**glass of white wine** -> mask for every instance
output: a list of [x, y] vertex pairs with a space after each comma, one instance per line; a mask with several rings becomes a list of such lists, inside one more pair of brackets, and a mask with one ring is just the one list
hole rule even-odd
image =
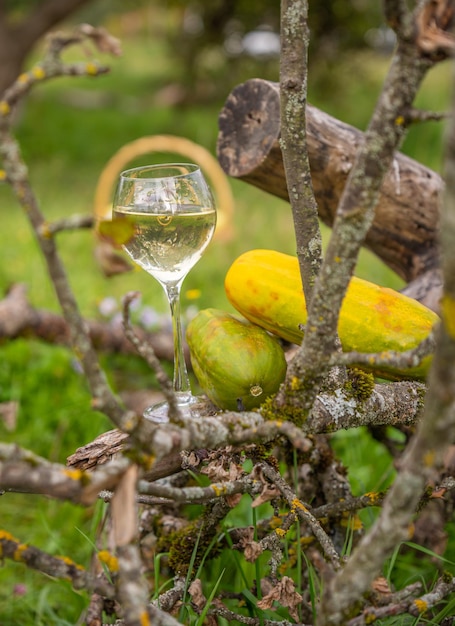
[[[113, 221], [124, 220], [125, 232], [132, 233], [122, 246], [132, 260], [157, 280], [162, 286], [168, 298], [172, 319], [174, 346], [174, 365], [173, 386], [179, 409], [186, 416], [191, 416], [198, 398], [192, 395], [183, 349], [183, 336], [180, 309], [180, 295], [182, 282], [190, 270], [199, 260], [212, 238], [216, 224], [216, 208], [211, 191], [199, 166], [187, 162], [145, 166], [127, 170], [120, 174], [113, 206]], [[168, 403], [162, 402], [146, 409], [143, 416], [157, 422], [168, 421]]]

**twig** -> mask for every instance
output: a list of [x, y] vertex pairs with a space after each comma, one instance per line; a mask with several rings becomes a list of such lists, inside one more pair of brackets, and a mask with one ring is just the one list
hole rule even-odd
[[[295, 626], [295, 622], [287, 620], [272, 620], [261, 617], [256, 618], [243, 615], [234, 612], [228, 609], [218, 601], [215, 607], [209, 610], [209, 615], [217, 615], [224, 618], [229, 622], [236, 621], [247, 626]], [[299, 624], [299, 626], [306, 626], [303, 624]]]
[[93, 396], [93, 406], [110, 417], [115, 424], [121, 428], [128, 424], [130, 429], [135, 426], [135, 420], [127, 414], [110, 389], [106, 377], [99, 364], [97, 356], [90, 341], [84, 321], [80, 314], [76, 300], [69, 285], [64, 267], [58, 254], [53, 237], [46, 229], [46, 222], [40, 210], [38, 201], [31, 187], [26, 166], [22, 158], [18, 143], [11, 133], [11, 123], [10, 116], [12, 107], [37, 81], [55, 76], [70, 75], [93, 75], [99, 73], [98, 67], [92, 64], [74, 65], [67, 66], [53, 52], [50, 46], [47, 56], [40, 67], [21, 77], [9, 88], [0, 104], [0, 155], [3, 159], [6, 175], [17, 198], [24, 210], [36, 235], [65, 318], [71, 330], [73, 348], [80, 358]]
[[389, 350], [381, 353], [361, 353], [357, 352], [335, 353], [330, 360], [330, 365], [356, 365], [365, 366], [369, 368], [394, 367], [402, 369], [411, 368], [419, 366], [425, 358], [434, 353], [436, 341], [435, 340], [434, 332], [431, 332], [425, 339], [421, 341], [417, 347], [403, 352]]
[[407, 124], [411, 124], [424, 122], [431, 121], [444, 121], [451, 118], [451, 113], [447, 111], [440, 112], [434, 111], [425, 111], [413, 108], [407, 112], [406, 119]]
[[[60, 314], [44, 309], [33, 308], [26, 295], [27, 290], [25, 284], [14, 284], [0, 303], [0, 339], [12, 340], [21, 337], [33, 337], [54, 344], [71, 347], [71, 335], [68, 323]], [[122, 325], [118, 323], [105, 322], [92, 319], [85, 319], [85, 324], [91, 340], [97, 351], [132, 354], [136, 352], [130, 341], [126, 339]], [[162, 330], [154, 332], [148, 332], [138, 326], [134, 328], [134, 332], [142, 343], [150, 343], [158, 358], [172, 361], [173, 355], [172, 333]]]
[[322, 262], [322, 241], [318, 216], [318, 210], [313, 190], [308, 153], [306, 130], [307, 70], [309, 31], [307, 22], [308, 12], [308, 4], [306, 0], [281, 0], [281, 41], [280, 76], [281, 146], [297, 244], [297, 252], [306, 302], [310, 303], [313, 287]]
[[90, 215], [73, 215], [48, 223], [42, 225], [40, 234], [43, 236], [51, 236], [63, 231], [83, 229], [91, 229], [94, 225], [94, 217]]
[[438, 580], [431, 591], [414, 600], [409, 610], [412, 615], [416, 616], [425, 614], [428, 610], [434, 607], [446, 597], [455, 591], [455, 578], [448, 576], [444, 576]]
[[93, 472], [87, 472], [77, 469], [71, 469], [59, 464], [51, 462], [13, 444], [0, 443], [0, 490], [39, 494], [80, 504], [88, 505], [96, 501], [99, 491], [113, 488], [118, 482], [130, 463], [126, 458], [121, 457], [100, 466]]
[[336, 517], [349, 512], [358, 512], [360, 509], [373, 506], [380, 506], [382, 503], [386, 493], [376, 492], [371, 492], [355, 497], [350, 498], [339, 502], [335, 502], [323, 505], [316, 508], [310, 508], [312, 515], [317, 519]]
[[291, 508], [291, 512], [308, 525], [316, 538], [319, 542], [327, 559], [331, 562], [332, 566], [336, 571], [340, 566], [340, 558], [334, 547], [332, 542], [325, 532], [317, 519], [313, 516], [308, 507], [303, 504], [289, 486], [282, 476], [269, 465], [264, 463], [260, 465], [263, 474], [276, 486]]
[[131, 325], [129, 314], [129, 309], [132, 301], [139, 296], [139, 292], [130, 292], [124, 297], [123, 306], [123, 325], [126, 336], [136, 349], [136, 350], [144, 359], [156, 374], [157, 380], [169, 405], [168, 417], [170, 422], [183, 424], [183, 418], [177, 402], [177, 398], [173, 388], [172, 382], [169, 378], [156, 355], [151, 345], [142, 341], [135, 333]]
[[95, 592], [90, 598], [90, 602], [85, 615], [85, 622], [87, 626], [101, 626], [103, 617], [104, 606], [105, 602], [103, 597]]
[[437, 605], [455, 590], [455, 579], [449, 577], [447, 578], [443, 577], [437, 581], [431, 592], [415, 598], [415, 596], [422, 586], [420, 582], [414, 583], [406, 587], [399, 592], [386, 594], [384, 598], [382, 606], [366, 606], [360, 615], [348, 621], [345, 626], [364, 626], [377, 620], [399, 615], [408, 614], [425, 619], [426, 613]]
[[173, 609], [178, 602], [182, 599], [186, 589], [186, 579], [181, 576], [176, 576], [174, 579], [174, 586], [170, 589], [160, 595], [157, 600], [153, 601], [152, 605], [169, 612]]
[[95, 592], [107, 598], [115, 598], [115, 587], [101, 575], [93, 576], [87, 572], [84, 568], [67, 557], [61, 556], [53, 556], [29, 544], [23, 543], [5, 531], [0, 530], [0, 551], [3, 558], [7, 558], [48, 575], [61, 580], [69, 580], [75, 590], [80, 590], [84, 589], [90, 592]]
[[247, 476], [238, 480], [213, 483], [206, 487], [175, 487], [165, 484], [150, 483], [143, 481], [139, 482], [138, 490], [140, 494], [146, 494], [162, 498], [181, 503], [206, 503], [214, 500], [215, 498], [224, 497], [231, 495], [248, 493], [252, 495], [259, 493], [262, 487], [260, 483]]

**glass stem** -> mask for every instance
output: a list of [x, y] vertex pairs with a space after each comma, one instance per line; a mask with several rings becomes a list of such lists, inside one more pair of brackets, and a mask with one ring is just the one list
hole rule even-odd
[[173, 386], [181, 401], [186, 394], [189, 398], [191, 394], [191, 390], [184, 354], [183, 332], [182, 330], [180, 306], [180, 293], [182, 281], [176, 283], [166, 284], [165, 287], [170, 307], [173, 331], [174, 351], [174, 363]]

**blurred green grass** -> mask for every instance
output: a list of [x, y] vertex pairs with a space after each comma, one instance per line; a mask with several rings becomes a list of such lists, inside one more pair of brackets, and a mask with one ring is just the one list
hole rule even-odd
[[[215, 153], [218, 114], [232, 86], [228, 84], [217, 102], [195, 103], [188, 107], [162, 103], [162, 89], [174, 81], [179, 72], [171, 65], [159, 38], [134, 37], [125, 39], [123, 57], [109, 61], [111, 74], [93, 79], [63, 79], [42, 84], [30, 94], [19, 113], [15, 128], [43, 211], [48, 221], [75, 213], [91, 213], [96, 182], [107, 160], [124, 144], [141, 136], [167, 133], [187, 137]], [[0, 423], [0, 439], [30, 448], [60, 463], [77, 448], [111, 427], [106, 418], [91, 411], [89, 393], [69, 351], [23, 339], [0, 346], [0, 401], [17, 400], [20, 404], [17, 427], [10, 432]], [[234, 179], [231, 183], [235, 199], [234, 239], [226, 243], [214, 242], [184, 282], [183, 306], [231, 308], [224, 293], [223, 280], [230, 263], [242, 252], [255, 247], [268, 247], [292, 254], [296, 249], [290, 209], [286, 203]], [[94, 537], [101, 505], [88, 510], [35, 497], [7, 494], [2, 497], [2, 526], [20, 538], [56, 553], [63, 553], [88, 566], [91, 552], [90, 541], [80, 536]], [[309, 84], [309, 101], [331, 114], [362, 129], [367, 124], [388, 66], [388, 58], [354, 53], [341, 58], [335, 67], [316, 67]], [[89, 231], [58, 234], [60, 251], [83, 314], [92, 317], [99, 316], [99, 303], [108, 296], [120, 299], [125, 292], [138, 289], [143, 295], [143, 302], [165, 313], [168, 309], [159, 284], [139, 270], [107, 280], [101, 273], [93, 257], [94, 237]], [[4, 626], [16, 624], [55, 624], [74, 623], [87, 599], [64, 586], [50, 582], [17, 564], [8, 564], [0, 573], [0, 623]], [[26, 282], [32, 305], [57, 310], [58, 306], [42, 259], [26, 219], [8, 187], [0, 187], [2, 222], [0, 284], [3, 294], [13, 283]], [[355, 491], [380, 488], [390, 480], [390, 457], [361, 431], [338, 435], [336, 448], [349, 465]], [[431, 122], [412, 129], [402, 150], [438, 171], [442, 168], [443, 124]], [[450, 77], [448, 64], [431, 71], [418, 98], [417, 105], [444, 111], [450, 98]], [[356, 273], [377, 283], [399, 288], [403, 282], [368, 251], [362, 251]], [[196, 301], [186, 297], [186, 292], [197, 289], [201, 294]], [[107, 358], [103, 362], [111, 368], [115, 360]], [[331, 232], [323, 229], [325, 244]], [[147, 377], [143, 367], [139, 366], [145, 381]], [[166, 155], [152, 155], [155, 161]]]

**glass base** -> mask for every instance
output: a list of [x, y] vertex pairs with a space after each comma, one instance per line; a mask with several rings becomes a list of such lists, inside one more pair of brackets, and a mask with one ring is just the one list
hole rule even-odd
[[[203, 406], [203, 398], [186, 394], [182, 394], [181, 398], [177, 393], [177, 404], [183, 418], [189, 418], [201, 416], [200, 410]], [[143, 416], [148, 419], [156, 423], [167, 423], [169, 419], [168, 415], [169, 405], [166, 401], [162, 401], [145, 409]]]

